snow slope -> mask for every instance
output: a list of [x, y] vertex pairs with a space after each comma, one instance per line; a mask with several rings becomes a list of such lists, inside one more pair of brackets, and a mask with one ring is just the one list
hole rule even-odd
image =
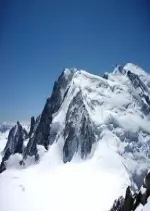
[[[126, 187], [130, 182], [127, 174], [120, 161], [119, 157], [108, 150], [104, 150], [109, 156], [103, 155], [103, 151], [101, 154], [101, 158], [95, 157], [87, 161], [75, 160], [71, 163], [63, 164], [57, 155], [58, 155], [55, 143], [50, 150], [41, 159], [40, 164], [35, 164], [24, 169], [19, 169], [22, 167], [16, 166], [16, 160], [19, 159], [19, 155], [12, 156], [9, 162], [9, 169], [0, 175], [0, 196], [1, 200], [0, 207], [0, 211], [27, 211], [25, 210], [34, 211], [47, 211], [51, 210], [56, 211], [61, 211], [92, 210], [98, 211], [101, 210], [108, 210], [112, 204], [114, 199], [115, 198], [124, 193]], [[41, 154], [43, 150], [40, 148]], [[111, 165], [109, 157], [112, 161]]]
[[[149, 211], [150, 209], [150, 198], [149, 196], [148, 202], [144, 207], [144, 208], [140, 210], [139, 208], [139, 211]], [[137, 209], [137, 211], [138, 211], [138, 210]]]
[[[140, 185], [143, 175], [150, 166], [149, 160], [150, 156], [149, 152], [150, 134], [149, 119], [150, 121], [149, 110], [150, 106], [148, 101], [150, 76], [140, 68], [132, 64], [128, 64], [123, 67], [116, 67], [114, 71], [108, 75], [108, 79], [90, 74], [83, 70], [73, 70], [66, 69], [64, 72], [65, 78], [69, 78], [70, 73], [73, 75], [67, 85], [60, 89], [62, 101], [56, 112], [52, 116], [52, 121], [50, 127], [50, 134], [55, 138], [47, 152], [43, 146], [37, 145], [40, 160], [38, 164], [34, 164], [34, 157], [28, 156], [25, 162], [25, 167], [19, 165], [19, 161], [22, 160], [22, 155], [16, 154], [11, 156], [7, 163], [7, 170], [0, 175], [0, 211], [41, 211], [84, 210], [105, 211], [110, 209], [115, 199], [124, 194], [127, 186], [132, 184], [134, 188]], [[66, 145], [71, 152], [71, 162], [63, 164], [64, 150], [69, 134], [71, 138]], [[88, 139], [89, 134], [92, 138], [92, 148], [88, 150], [81, 156], [83, 151], [82, 147], [87, 145], [85, 137]], [[70, 128], [73, 128], [76, 137], [70, 135]], [[83, 128], [91, 133], [85, 134]], [[42, 114], [39, 121], [42, 121]]]

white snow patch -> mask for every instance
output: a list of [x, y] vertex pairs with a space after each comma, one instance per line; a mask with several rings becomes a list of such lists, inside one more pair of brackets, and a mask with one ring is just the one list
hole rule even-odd
[[[126, 186], [130, 183], [120, 163], [120, 168], [118, 165], [117, 157], [115, 158], [115, 154], [110, 157], [110, 152], [99, 160], [89, 160], [78, 163], [75, 162], [64, 164], [60, 162], [54, 165], [50, 165], [52, 161], [48, 159], [50, 152], [48, 152], [38, 165], [36, 164], [25, 169], [19, 170], [11, 168], [0, 175], [0, 196], [1, 200], [0, 207], [0, 211], [43, 211], [41, 210], [47, 211], [51, 210], [56, 211], [71, 211], [82, 210], [93, 211], [91, 210], [100, 211], [106, 211], [111, 207], [114, 200], [124, 193]], [[114, 160], [116, 164], [116, 169], [113, 168]], [[112, 169], [109, 158], [112, 160]]]

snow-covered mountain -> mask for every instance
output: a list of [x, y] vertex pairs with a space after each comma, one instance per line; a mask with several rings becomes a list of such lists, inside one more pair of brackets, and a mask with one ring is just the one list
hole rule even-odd
[[[105, 73], [103, 77], [93, 75], [83, 70], [78, 70], [74, 68], [64, 70], [54, 85], [51, 97], [48, 98], [42, 112], [36, 119], [32, 118], [30, 131], [28, 137], [24, 141], [23, 148], [20, 154], [13, 153], [17, 150], [13, 148], [12, 152], [8, 159], [4, 163], [7, 170], [0, 175], [0, 198], [4, 198], [0, 204], [0, 210], [5, 211], [25, 211], [57, 210], [96, 210], [105, 211], [110, 209], [115, 199], [124, 194], [128, 185], [130, 185], [135, 189], [141, 186], [144, 177], [150, 167], [150, 129], [149, 125], [150, 119], [150, 75], [134, 64], [129, 63], [124, 66], [117, 66], [112, 73]], [[33, 162], [38, 162], [38, 166]], [[24, 205], [20, 209], [20, 204]]]

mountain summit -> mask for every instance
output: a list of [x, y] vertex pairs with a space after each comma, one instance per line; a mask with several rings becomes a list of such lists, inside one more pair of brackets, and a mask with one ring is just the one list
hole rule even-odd
[[[150, 129], [149, 125], [150, 119], [150, 75], [136, 65], [129, 63], [125, 65], [117, 65], [112, 73], [105, 73], [103, 77], [93, 75], [83, 70], [79, 70], [74, 68], [70, 69], [65, 69], [54, 84], [52, 94], [47, 100], [43, 110], [36, 120], [32, 116], [30, 131], [26, 138], [24, 137], [20, 150], [14, 151], [14, 145], [10, 145], [10, 137], [8, 140], [5, 149], [9, 147], [10, 154], [9, 159], [5, 159], [5, 165], [7, 169], [14, 168], [23, 168], [28, 176], [28, 166], [32, 166], [34, 160], [39, 163], [36, 167], [37, 171], [50, 169], [59, 165], [65, 170], [66, 166], [79, 164], [74, 168], [81, 168], [78, 166], [83, 165], [83, 169], [89, 169], [94, 171], [95, 167], [98, 169], [98, 174], [102, 181], [97, 180], [102, 186], [103, 181], [114, 188], [110, 192], [109, 201], [102, 211], [110, 208], [114, 199], [123, 194], [128, 184], [134, 189], [141, 186], [144, 177], [150, 167]], [[13, 138], [12, 143], [17, 143], [14, 135]], [[8, 174], [7, 170], [1, 175]], [[17, 165], [22, 163], [25, 167]], [[95, 210], [98, 210], [98, 203]], [[84, 183], [81, 176], [80, 180]], [[109, 196], [104, 194], [106, 198]]]

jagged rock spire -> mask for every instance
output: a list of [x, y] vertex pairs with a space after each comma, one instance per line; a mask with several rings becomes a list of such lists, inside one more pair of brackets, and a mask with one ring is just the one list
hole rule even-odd
[[5, 161], [9, 159], [9, 158], [12, 154], [19, 153], [21, 154], [23, 151], [23, 142], [26, 137], [27, 137], [27, 133], [26, 131], [18, 121], [17, 123], [10, 131], [8, 136], [8, 140], [5, 147], [3, 152], [4, 154], [0, 167], [0, 173], [5, 170], [6, 166], [5, 168]]
[[31, 135], [32, 135], [35, 124], [35, 119], [33, 115], [31, 118], [30, 126], [29, 137], [31, 137]]
[[71, 81], [74, 74], [76, 70], [74, 69], [64, 69], [64, 70], [57, 80], [54, 84], [54, 85], [51, 97], [48, 98], [45, 105], [41, 115], [37, 123], [34, 133], [33, 137], [31, 137], [29, 141], [26, 149], [24, 154], [24, 158], [25, 160], [28, 155], [33, 156], [33, 155], [37, 156], [37, 149], [36, 145], [38, 144], [43, 145], [47, 150], [50, 143], [49, 137], [50, 135], [50, 127], [52, 120], [52, 115], [56, 112], [57, 112], [61, 105], [65, 97], [69, 87]]

